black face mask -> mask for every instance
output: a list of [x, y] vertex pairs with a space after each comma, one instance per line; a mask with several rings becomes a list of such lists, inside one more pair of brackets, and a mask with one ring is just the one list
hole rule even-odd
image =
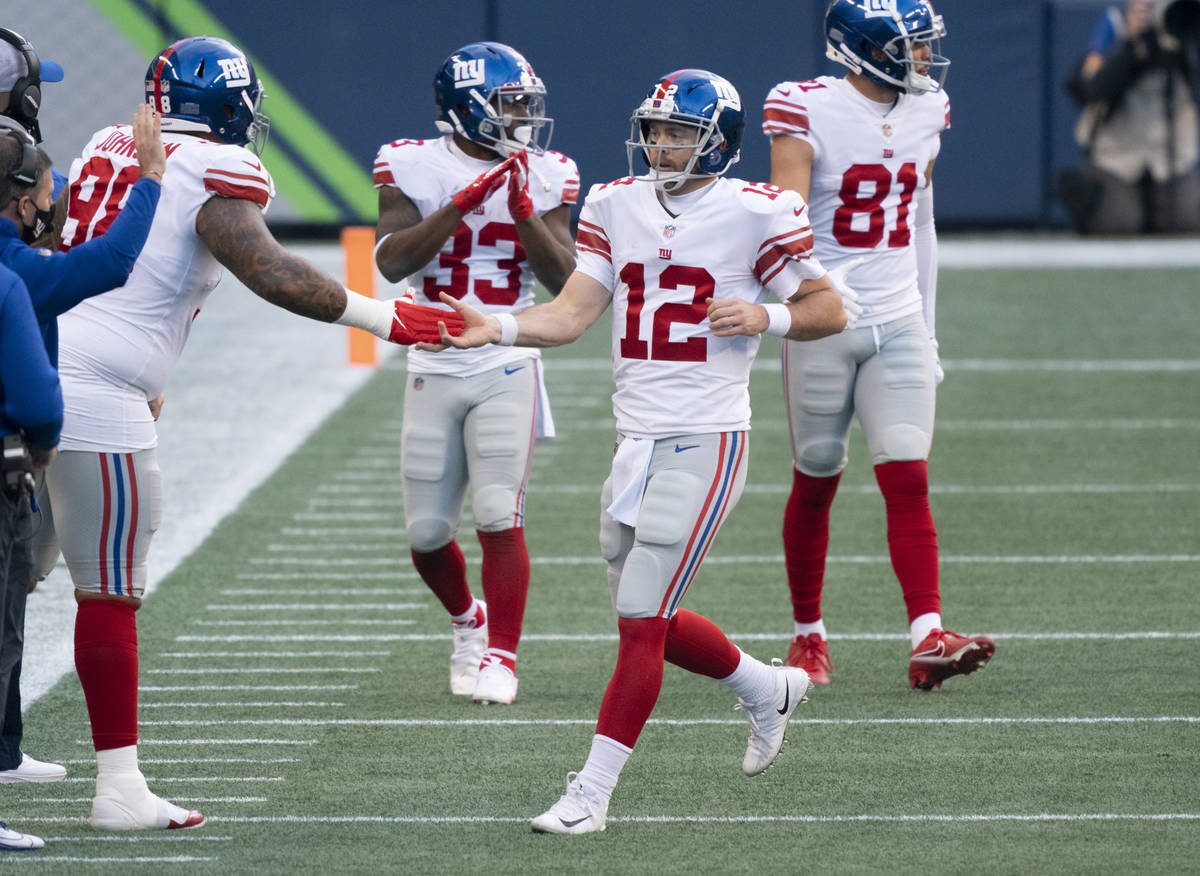
[[21, 238], [26, 244], [31, 244], [43, 235], [53, 226], [55, 214], [56, 203], [52, 203], [49, 210], [43, 210], [35, 208], [35, 218], [34, 225], [23, 228]]

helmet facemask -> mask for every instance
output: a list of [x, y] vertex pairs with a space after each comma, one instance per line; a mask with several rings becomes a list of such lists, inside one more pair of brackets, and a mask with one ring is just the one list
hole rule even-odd
[[[647, 97], [632, 115], [630, 138], [626, 141], [629, 176], [635, 176], [634, 166], [636, 158], [640, 158], [656, 188], [668, 194], [675, 192], [689, 180], [709, 178], [724, 172], [714, 173], [703, 170], [705, 158], [714, 154], [725, 144], [725, 138], [718, 129], [716, 120], [722, 108], [718, 107], [713, 119], [677, 112], [672, 97]], [[651, 124], [654, 120], [695, 130], [695, 135], [689, 143], [652, 143], [650, 137]], [[686, 149], [690, 153], [685, 166], [677, 171], [662, 167], [662, 158], [668, 153]], [[736, 162], [736, 155], [725, 167]], [[658, 157], [652, 161], [652, 153]]]
[[[553, 119], [546, 117], [545, 88], [536, 77], [532, 84], [511, 83], [494, 88], [486, 97], [477, 89], [471, 89], [469, 93], [473, 106], [460, 107], [448, 113], [452, 124], [441, 121], [435, 123], [443, 133], [457, 133], [494, 150], [504, 157], [525, 150], [533, 154], [541, 154], [548, 148], [553, 130]], [[469, 136], [463, 116], [478, 118], [475, 124], [476, 136]]]
[[[892, 11], [895, 36], [883, 43], [860, 34], [846, 33], [836, 26], [829, 27], [826, 57], [847, 67], [853, 72], [863, 74], [874, 80], [893, 86], [910, 95], [940, 91], [951, 62], [940, 53], [940, 41], [946, 34], [943, 17], [935, 14], [931, 17], [927, 27], [909, 30], [899, 12]], [[863, 37], [858, 54], [849, 45], [857, 35]], [[872, 49], [876, 49], [883, 54], [883, 58], [875, 58]]]
[[266, 96], [265, 90], [260, 85], [253, 100], [246, 91], [242, 91], [242, 99], [249, 108], [252, 120], [246, 131], [247, 140], [246, 147], [257, 155], [261, 155], [267, 143], [271, 124], [269, 117], [262, 112], [261, 105]]

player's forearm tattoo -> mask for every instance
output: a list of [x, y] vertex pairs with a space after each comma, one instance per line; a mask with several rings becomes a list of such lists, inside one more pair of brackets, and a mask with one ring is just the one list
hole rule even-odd
[[214, 256], [253, 292], [269, 302], [299, 315], [325, 322], [332, 322], [342, 315], [345, 308], [345, 294], [341, 285], [303, 260], [287, 252], [271, 235], [257, 207], [249, 201], [215, 196], [206, 203], [197, 216], [196, 229]]

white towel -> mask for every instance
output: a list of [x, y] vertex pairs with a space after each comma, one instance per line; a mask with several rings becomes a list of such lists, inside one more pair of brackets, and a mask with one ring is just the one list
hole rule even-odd
[[537, 385], [536, 415], [535, 422], [535, 439], [540, 440], [550, 439], [556, 437], [555, 425], [550, 407], [550, 402], [545, 383], [544, 372], [541, 359], [533, 359]]
[[636, 527], [638, 512], [643, 494], [655, 444], [654, 439], [625, 438], [618, 446], [614, 455], [611, 472], [613, 501], [606, 510], [608, 514], [621, 523]]

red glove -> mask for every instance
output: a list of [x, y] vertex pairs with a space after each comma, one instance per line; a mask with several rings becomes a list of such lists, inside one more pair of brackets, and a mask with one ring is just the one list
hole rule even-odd
[[408, 345], [418, 342], [441, 343], [442, 339], [438, 330], [438, 321], [443, 322], [451, 335], [461, 334], [465, 327], [464, 319], [455, 310], [418, 305], [414, 303], [410, 297], [406, 296], [394, 300], [394, 316], [388, 340], [401, 345]]
[[481, 205], [485, 201], [504, 184], [512, 164], [513, 159], [509, 158], [482, 174], [466, 187], [453, 195], [452, 200], [456, 208], [465, 215]]
[[512, 218], [516, 221], [523, 221], [534, 215], [534, 207], [528, 188], [528, 159], [526, 150], [514, 154], [510, 159], [513, 163], [510, 171], [508, 183], [508, 207]]

